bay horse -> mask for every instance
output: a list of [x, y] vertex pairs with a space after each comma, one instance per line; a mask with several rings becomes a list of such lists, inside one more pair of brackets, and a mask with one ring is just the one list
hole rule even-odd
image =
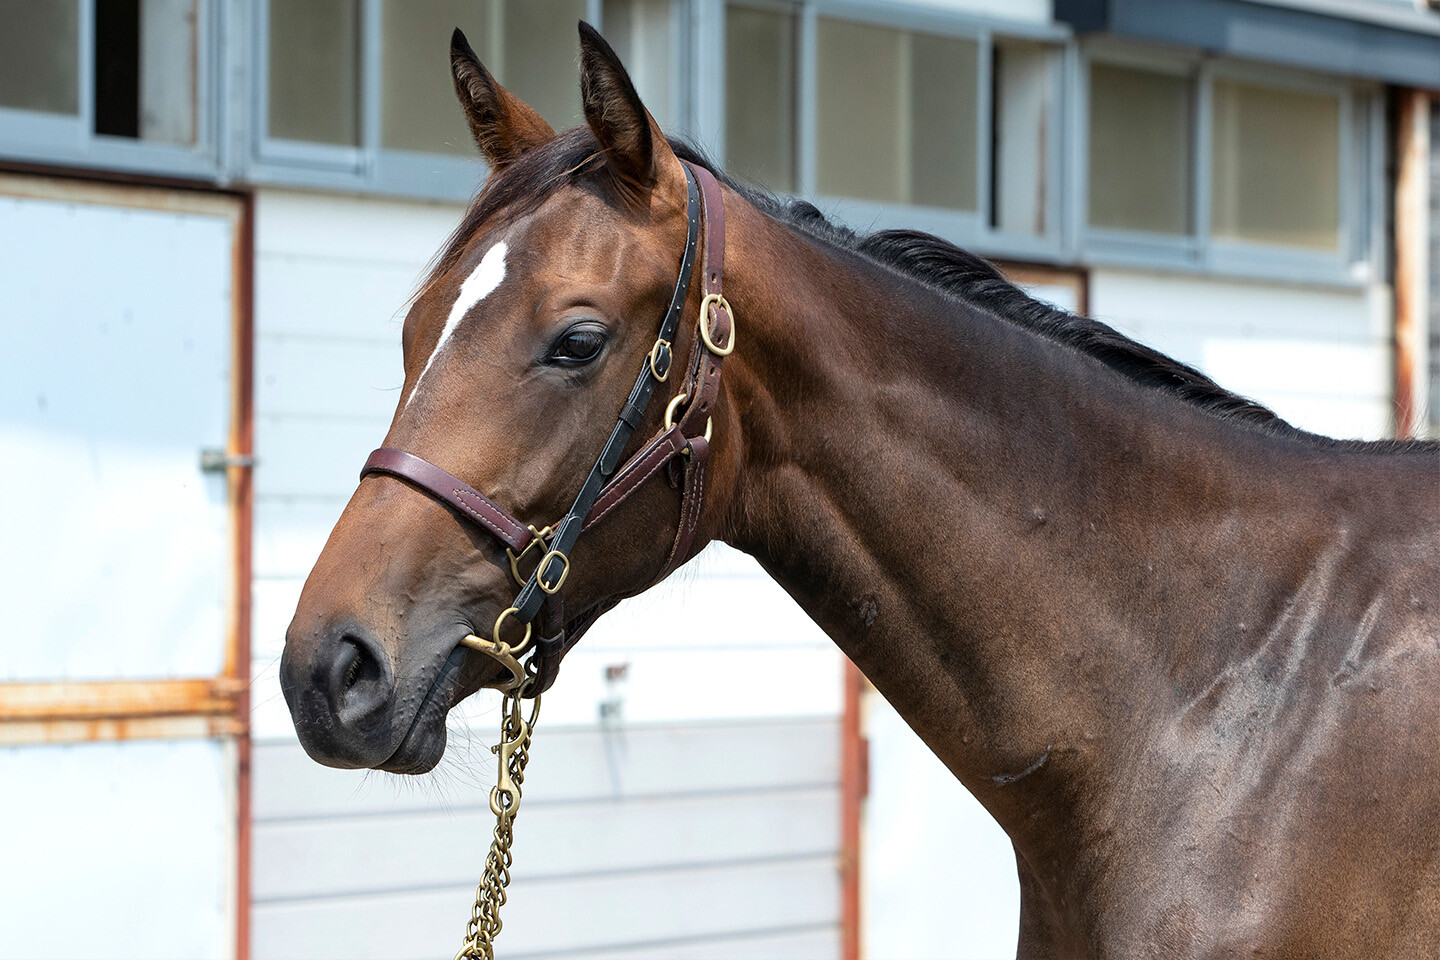
[[[1337, 441], [1310, 434], [1110, 328], [1027, 298], [984, 261], [932, 236], [901, 230], [861, 235], [829, 222], [809, 203], [776, 199], [714, 175], [697, 152], [660, 134], [611, 48], [581, 24], [583, 126], [559, 135], [484, 69], [457, 31], [450, 57], [460, 104], [491, 173], [418, 294], [403, 326], [405, 384], [379, 460], [373, 459], [309, 577], [287, 636], [281, 680], [303, 747], [322, 764], [426, 772], [444, 752], [446, 711], [479, 688], [518, 680], [491, 653], [548, 633], [549, 680], [566, 645], [618, 598], [640, 592], [715, 539], [753, 555], [855, 663], [1013, 839], [1022, 897], [1018, 952], [1023, 957], [1437, 957], [1440, 946], [1440, 446], [1430, 443]], [[599, 517], [583, 502], [596, 476], [612, 490], [621, 457], [637, 481]], [[632, 378], [648, 361], [670, 404], [637, 404]], [[702, 182], [707, 258], [695, 277], [697, 180]], [[676, 643], [704, 611], [675, 611]], [[687, 320], [663, 338], [672, 294]]]

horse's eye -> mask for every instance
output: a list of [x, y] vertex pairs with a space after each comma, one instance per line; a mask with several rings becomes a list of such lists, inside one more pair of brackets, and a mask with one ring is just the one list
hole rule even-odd
[[552, 348], [548, 359], [554, 363], [573, 366], [587, 363], [595, 359], [604, 347], [606, 340], [605, 332], [601, 329], [593, 327], [576, 327], [564, 333]]

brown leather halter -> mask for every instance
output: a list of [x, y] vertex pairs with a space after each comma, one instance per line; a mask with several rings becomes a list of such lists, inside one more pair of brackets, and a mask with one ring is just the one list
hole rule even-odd
[[[459, 516], [505, 543], [511, 571], [521, 588], [511, 605], [497, 617], [489, 640], [471, 635], [460, 642], [504, 664], [512, 675], [498, 688], [534, 698], [554, 683], [561, 660], [600, 615], [634, 592], [605, 600], [566, 625], [561, 590], [570, 570], [569, 554], [582, 531], [599, 522], [662, 468], [672, 465], [670, 480], [681, 489], [679, 523], [668, 559], [650, 586], [664, 579], [687, 558], [700, 518], [713, 408], [716, 403], [723, 360], [736, 346], [731, 309], [722, 294], [724, 247], [724, 206], [719, 184], [708, 170], [681, 160], [687, 179], [687, 239], [674, 292], [656, 338], [611, 434], [566, 516], [553, 526], [538, 528], [519, 520], [477, 490], [423, 458], [401, 450], [380, 447], [370, 455], [360, 475], [385, 474], [401, 478], [449, 506]], [[642, 419], [657, 386], [668, 379], [673, 360], [672, 345], [689, 291], [702, 218], [705, 232], [701, 306], [684, 389], [670, 400], [662, 429], [622, 465], [619, 458]], [[501, 640], [501, 627], [508, 618], [526, 627], [523, 639], [513, 645]], [[541, 557], [528, 576], [521, 574], [520, 562], [534, 548]], [[543, 611], [542, 635], [531, 644], [533, 623]], [[518, 658], [531, 652], [524, 665]]]

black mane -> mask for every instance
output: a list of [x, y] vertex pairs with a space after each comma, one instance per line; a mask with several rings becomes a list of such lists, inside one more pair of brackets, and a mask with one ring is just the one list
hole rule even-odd
[[[720, 180], [775, 221], [821, 241], [860, 254], [895, 271], [1095, 359], [1133, 381], [1169, 393], [1221, 419], [1271, 433], [1339, 447], [1420, 452], [1440, 450], [1440, 441], [1378, 441], [1336, 440], [1296, 428], [1263, 405], [1225, 389], [1199, 371], [1127, 337], [1099, 321], [1076, 315], [1030, 297], [986, 260], [930, 234], [911, 230], [884, 230], [864, 235], [828, 219], [808, 201], [783, 198], [731, 179], [686, 142], [670, 140], [675, 155], [712, 171]], [[434, 264], [427, 286], [453, 266], [480, 225], [499, 209], [533, 210], [555, 189], [568, 183], [595, 191], [617, 206], [624, 203], [607, 178], [596, 175], [601, 157], [599, 146], [586, 126], [562, 133], [547, 146], [524, 156], [487, 182]]]

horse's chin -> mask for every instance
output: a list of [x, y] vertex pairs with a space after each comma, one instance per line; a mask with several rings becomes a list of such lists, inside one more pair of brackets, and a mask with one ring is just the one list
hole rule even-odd
[[420, 775], [427, 773], [435, 768], [443, 756], [447, 745], [447, 730], [443, 715], [437, 722], [421, 726], [419, 722], [411, 728], [394, 753], [384, 761], [377, 765], [376, 769], [395, 774]]

